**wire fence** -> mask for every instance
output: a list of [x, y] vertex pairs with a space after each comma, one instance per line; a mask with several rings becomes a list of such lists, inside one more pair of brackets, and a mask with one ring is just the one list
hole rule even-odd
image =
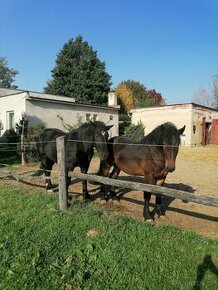
[[[194, 202], [218, 207], [218, 200], [210, 197], [200, 196], [199, 194], [172, 189], [160, 187], [138, 183], [134, 183], [129, 181], [111, 180], [106, 177], [94, 176], [79, 174], [74, 174], [74, 173], [69, 175], [69, 176], [88, 180], [93, 181], [98, 181], [107, 185], [114, 186], [130, 188], [137, 190], [149, 190], [155, 194], [159, 194], [169, 196], [176, 198]], [[18, 181], [29, 181], [27, 180], [42, 178], [38, 176], [32, 176], [32, 171], [27, 174], [19, 174], [12, 171], [8, 172], [7, 170], [0, 170], [0, 179], [5, 179], [12, 178]], [[84, 141], [72, 140], [68, 140], [74, 142], [82, 142]], [[51, 179], [47, 175], [42, 177], [46, 179]], [[60, 173], [60, 169], [54, 172], [59, 175]], [[149, 144], [140, 144], [144, 146], [149, 146]], [[125, 145], [131, 145], [133, 144], [122, 143]], [[34, 142], [28, 143], [29, 144], [37, 144]], [[164, 146], [162, 145], [155, 145], [151, 144], [154, 146]], [[47, 141], [43, 141], [43, 143], [49, 143]], [[65, 189], [65, 184], [61, 186]], [[55, 141], [49, 141], [49, 142], [57, 142]], [[59, 196], [60, 194], [60, 187], [59, 189]], [[50, 172], [52, 170], [46, 170]], [[138, 145], [137, 143], [133, 145]], [[20, 143], [15, 143], [18, 144]], [[43, 170], [45, 169], [40, 169]]]

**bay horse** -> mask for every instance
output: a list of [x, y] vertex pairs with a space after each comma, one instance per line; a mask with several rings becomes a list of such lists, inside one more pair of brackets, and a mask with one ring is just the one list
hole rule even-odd
[[[106, 159], [108, 154], [107, 147], [108, 136], [109, 138], [108, 130], [113, 126], [106, 126], [103, 122], [99, 121], [83, 123], [78, 129], [74, 129], [67, 133], [55, 128], [48, 128], [43, 130], [36, 139], [37, 150], [41, 160], [40, 169], [35, 172], [32, 176], [37, 176], [41, 175], [45, 173], [46, 190], [51, 192], [53, 185], [52, 185], [50, 177], [53, 165], [57, 162], [57, 157], [56, 138], [62, 136], [66, 136], [66, 172], [73, 171], [75, 167], [80, 166], [81, 172], [86, 174], [88, 171], [90, 163], [94, 153], [94, 148], [96, 148], [99, 154], [101, 160]], [[90, 198], [87, 188], [87, 181], [83, 180], [83, 193], [85, 200]], [[70, 181], [70, 178], [68, 178], [67, 183], [67, 192]]]
[[[180, 137], [183, 133], [185, 129], [185, 126], [178, 130], [175, 125], [169, 122], [167, 122], [159, 126], [146, 136], [144, 136], [140, 142], [136, 142], [126, 137], [122, 136], [114, 137], [108, 141], [108, 151], [109, 153], [107, 159], [100, 162], [100, 166], [98, 174], [106, 177], [117, 178], [121, 170], [130, 175], [139, 176], [144, 176], [144, 181], [148, 184], [162, 186], [169, 172], [173, 172], [175, 169], [175, 163], [179, 148], [180, 142]], [[144, 192], [144, 209], [143, 213], [145, 220], [152, 220], [151, 214], [149, 210], [149, 204], [151, 196], [150, 192]], [[160, 196], [156, 196], [156, 207], [155, 209], [158, 216], [162, 215], [161, 198]], [[106, 191], [106, 186], [102, 185], [102, 190], [106, 199], [108, 197]], [[112, 187], [110, 191], [111, 195], [114, 196], [114, 188]], [[113, 171], [109, 174], [111, 167], [113, 167]]]

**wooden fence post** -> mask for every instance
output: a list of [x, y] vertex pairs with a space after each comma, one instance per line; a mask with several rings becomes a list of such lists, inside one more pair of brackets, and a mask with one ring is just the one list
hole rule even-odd
[[57, 153], [58, 174], [59, 192], [59, 207], [61, 211], [66, 211], [67, 209], [68, 200], [67, 185], [66, 162], [65, 142], [66, 142], [65, 136], [61, 136], [56, 139]]

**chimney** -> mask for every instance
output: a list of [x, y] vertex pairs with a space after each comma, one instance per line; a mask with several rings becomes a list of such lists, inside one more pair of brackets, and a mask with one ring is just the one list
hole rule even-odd
[[117, 105], [117, 97], [116, 92], [110, 92], [108, 95], [108, 106], [110, 107], [114, 107], [118, 108], [121, 106]]

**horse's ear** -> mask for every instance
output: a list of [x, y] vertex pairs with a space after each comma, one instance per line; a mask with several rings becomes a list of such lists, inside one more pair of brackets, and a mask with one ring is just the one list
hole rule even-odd
[[107, 124], [106, 129], [109, 130], [115, 125], [108, 125]]
[[182, 135], [186, 127], [185, 125], [180, 129], [178, 129], [179, 136], [180, 135]]

